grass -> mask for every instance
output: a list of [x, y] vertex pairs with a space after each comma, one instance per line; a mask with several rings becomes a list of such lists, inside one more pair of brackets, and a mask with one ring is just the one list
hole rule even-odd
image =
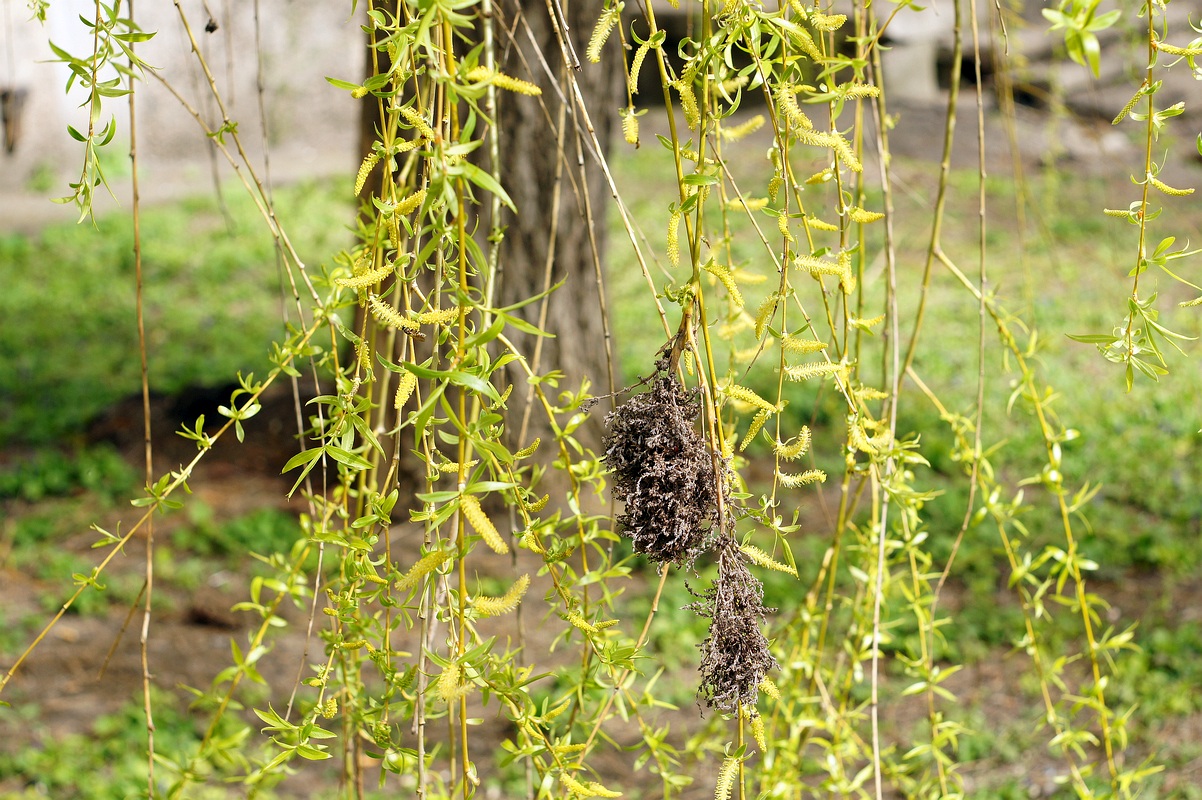
[[[57, 225], [34, 237], [0, 235], [0, 256], [6, 291], [0, 294], [0, 351], [0, 383], [9, 395], [0, 407], [0, 448], [19, 443], [42, 445], [81, 434], [91, 420], [115, 401], [140, 391], [134, 302], [133, 232], [124, 217], [99, 218], [95, 230], [87, 225]], [[283, 331], [273, 244], [251, 201], [231, 192], [229, 227], [214, 200], [204, 197], [146, 210], [142, 221], [146, 325], [152, 390], [170, 395], [187, 387], [229, 383], [237, 373], [265, 370], [270, 345]], [[342, 183], [320, 186], [298, 185], [278, 193], [279, 216], [298, 236], [293, 242], [306, 262], [328, 255], [351, 236], [336, 220], [348, 219], [350, 187]]]

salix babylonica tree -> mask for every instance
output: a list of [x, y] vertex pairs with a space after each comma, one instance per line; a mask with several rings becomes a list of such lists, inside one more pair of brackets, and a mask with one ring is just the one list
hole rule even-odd
[[[86, 592], [156, 511], [172, 508], [213, 441], [254, 422], [263, 390], [284, 376], [313, 381], [298, 454], [283, 466], [308, 503], [292, 550], [267, 557], [271, 575], [255, 579], [243, 604], [260, 622], [197, 703], [209, 716], [201, 745], [184, 753], [151, 753], [150, 793], [181, 797], [219, 778], [240, 779], [254, 796], [304, 761], [339, 760], [345, 796], [364, 796], [374, 785], [423, 797], [473, 797], [485, 781], [507, 779], [506, 790], [527, 797], [612, 797], [646, 782], [599, 766], [620, 718], [637, 735], [633, 763], [657, 775], [656, 794], [675, 797], [696, 773], [713, 776], [715, 797], [955, 797], [963, 794], [948, 678], [959, 668], [940, 660], [940, 592], [956, 558], [937, 563], [930, 541], [996, 531], [1024, 614], [1015, 638], [1037, 680], [1047, 738], [1077, 796], [1131, 796], [1153, 768], [1123, 762], [1128, 711], [1111, 708], [1105, 675], [1131, 633], [1102, 630], [1079, 544], [1090, 488], [1065, 485], [1062, 445], [1076, 435], [1057, 417], [1022, 327], [988, 288], [983, 180], [977, 253], [946, 253], [940, 235], [963, 53], [974, 53], [978, 137], [983, 133], [979, 9], [959, 1], [943, 163], [923, 273], [907, 274], [896, 259], [888, 109], [878, 51], [895, 9], [804, 3], [693, 2], [690, 36], [671, 45], [653, 5], [585, 4], [497, 4], [484, 0], [367, 3], [370, 70], [330, 78], [368, 109], [374, 135], [353, 187], [360, 204], [355, 245], [318, 270], [301, 264], [208, 71], [183, 4], [175, 6], [223, 118], [198, 124], [244, 178], [288, 266], [297, 312], [265, 378], [245, 378], [216, 430], [198, 421], [181, 433], [198, 445], [196, 460], [148, 484], [144, 515], [122, 535], [101, 531], [102, 561], [78, 586]], [[582, 375], [547, 376], [563, 359], [592, 361], [608, 336], [599, 269], [601, 198], [608, 191], [630, 242], [628, 261], [642, 272], [664, 336], [645, 353], [644, 377], [605, 418], [604, 460], [577, 434], [589, 411]], [[711, 622], [698, 648], [699, 698], [713, 713], [703, 734], [683, 748], [654, 717], [656, 672], [642, 661], [659, 594], [647, 619], [627, 620], [614, 600], [630, 569], [617, 538], [659, 566], [659, 587], [695, 572], [713, 577], [688, 606]], [[902, 298], [911, 286], [923, 298], [939, 267], [979, 315], [977, 402], [966, 412], [949, 409], [920, 373], [913, 354], [936, 339]], [[945, 419], [969, 488], [959, 530], [928, 529], [922, 442], [898, 427], [901, 403], [931, 403]], [[991, 336], [1017, 370], [1011, 404], [1027, 412], [1047, 454], [1036, 475], [1012, 479], [986, 440], [984, 351]], [[656, 219], [633, 219], [605, 163], [607, 112], [620, 108], [624, 141], [663, 150], [674, 197]], [[269, 703], [254, 702], [255, 724], [235, 713], [285, 619], [285, 603], [305, 610], [313, 640], [295, 683]], [[136, 86], [100, 76], [107, 58], [141, 36], [131, 18], [96, 3], [97, 54], [69, 60], [94, 102]], [[571, 329], [553, 299], [571, 249], [599, 303], [568, 302], [590, 326], [540, 356], [544, 325], [564, 337]], [[1146, 373], [1134, 351], [1163, 334], [1134, 292], [1129, 322], [1102, 349]], [[1141, 268], [1168, 265], [1172, 241], [1146, 256], [1149, 188], [1174, 194], [1149, 159], [1142, 199], [1125, 217], [1140, 227]], [[573, 656], [549, 666], [510, 622], [520, 616], [549, 623]], [[767, 132], [767, 175], [754, 185], [735, 179], [747, 135]], [[1126, 111], [1148, 122], [1149, 151], [1171, 110], [1156, 110], [1153, 72]], [[74, 199], [87, 212], [106, 127], [88, 128], [84, 173]], [[1033, 502], [1047, 503], [1060, 522], [1048, 545], [1032, 538], [1018, 514]], [[1093, 10], [1069, 3], [1061, 11], [1081, 53], [1089, 54]], [[501, 754], [481, 752], [475, 721], [497, 715], [510, 723]], [[920, 731], [884, 732], [881, 713], [911, 702], [919, 709]], [[825, 530], [800, 512], [822, 490], [835, 509]], [[1151, 26], [1148, 50], [1193, 61], [1197, 47], [1171, 45]], [[611, 520], [588, 502], [609, 481], [623, 506]], [[1081, 647], [1064, 646], [1047, 620], [1072, 615]], [[759, 582], [765, 570], [787, 574], [798, 586], [776, 597]], [[821, 556], [808, 564], [793, 556], [801, 537], [823, 537]], [[836, 425], [814, 425], [819, 402], [838, 408]], [[615, 98], [594, 99], [615, 74], [625, 79]], [[769, 462], [768, 479], [755, 483], [747, 458]], [[639, 128], [659, 116], [654, 140]], [[475, 575], [500, 577], [488, 591]], [[975, 277], [956, 258], [976, 259]]]

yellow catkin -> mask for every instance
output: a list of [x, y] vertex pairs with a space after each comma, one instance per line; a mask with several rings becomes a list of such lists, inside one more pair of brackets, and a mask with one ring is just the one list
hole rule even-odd
[[621, 792], [613, 791], [606, 788], [600, 783], [593, 781], [588, 781], [585, 785], [591, 797], [610, 798], [616, 798], [621, 796]]
[[1193, 46], [1189, 47], [1181, 47], [1157, 40], [1154, 45], [1160, 51], [1170, 55], [1185, 57], [1196, 57], [1202, 54], [1202, 48]]
[[394, 308], [380, 299], [377, 295], [368, 293], [368, 305], [374, 317], [382, 324], [415, 333], [418, 329], [417, 323], [403, 316]]
[[1171, 187], [1149, 173], [1148, 180], [1152, 186], [1168, 196], [1188, 196], [1196, 191], [1192, 188], [1182, 189]]
[[752, 713], [751, 720], [751, 728], [753, 736], [761, 753], [767, 753], [767, 745], [765, 727], [762, 716], [757, 713]]
[[590, 623], [581, 616], [573, 612], [569, 612], [566, 616], [566, 620], [576, 628], [586, 633], [593, 634], [599, 633], [599, 629]]
[[321, 706], [319, 712], [322, 717], [326, 719], [331, 719], [337, 715], [338, 707], [336, 698], [330, 697]]
[[711, 259], [705, 266], [705, 270], [717, 277], [727, 291], [733, 306], [740, 309], [744, 306], [744, 300], [731, 272], [725, 265], [720, 265]]
[[870, 454], [875, 454], [879, 452], [879, 445], [867, 436], [862, 426], [858, 421], [850, 420], [848, 428], [848, 444], [854, 449], [858, 451]]
[[462, 667], [456, 662], [452, 662], [439, 676], [436, 682], [435, 691], [438, 697], [445, 702], [450, 703], [467, 693], [469, 686], [462, 683]]
[[[437, 467], [438, 472], [446, 474], [459, 472], [460, 466], [459, 462], [452, 462], [441, 463]], [[479, 459], [472, 459], [466, 465], [466, 469], [470, 469], [479, 464]]]
[[752, 390], [746, 387], [736, 384], [732, 384], [725, 389], [725, 392], [731, 399], [743, 402], [765, 411], [774, 412], [778, 410], [777, 406], [769, 402], [761, 397]]
[[427, 191], [423, 188], [411, 194], [404, 198], [399, 202], [394, 210], [394, 214], [404, 215], [410, 213], [419, 207], [424, 201]]
[[741, 453], [753, 441], [769, 418], [772, 412], [767, 410], [761, 410], [753, 418], [746, 435], [740, 445], [739, 449]]
[[542, 546], [536, 534], [533, 531], [524, 533], [520, 540], [521, 546], [533, 552], [544, 556], [546, 552]]
[[371, 347], [367, 341], [361, 340], [355, 347], [356, 360], [360, 367], [366, 370], [371, 368], [372, 358], [371, 360], [372, 352]]
[[842, 87], [844, 96], [851, 99], [864, 98], [872, 98], [879, 97], [881, 93], [880, 87], [872, 85], [862, 84], [853, 84]]
[[815, 130], [795, 129], [795, 133], [799, 142], [811, 146], [823, 147], [833, 150], [853, 172], [862, 173], [862, 165], [854, 153], [849, 142], [838, 133], [820, 132]]
[[595, 796], [591, 789], [568, 774], [562, 773], [560, 776], [560, 783], [574, 795], [581, 798], [589, 798]]
[[843, 26], [847, 20], [846, 15], [840, 14], [828, 15], [816, 10], [809, 12], [808, 18], [811, 25], [816, 29], [825, 32], [832, 32], [837, 30]]
[[529, 445], [513, 454], [515, 460], [529, 457], [536, 452], [541, 442], [541, 437], [533, 439], [535, 440]]
[[533, 502], [526, 502], [523, 498], [522, 502], [522, 506], [527, 512], [532, 514], [540, 512], [547, 504], [549, 500], [549, 494], [545, 494], [540, 498]]
[[728, 756], [724, 760], [718, 773], [715, 792], [715, 800], [730, 800], [739, 761], [736, 757]]
[[679, 237], [679, 227], [681, 219], [681, 213], [679, 209], [674, 209], [671, 213], [668, 224], [667, 237], [667, 256], [672, 266], [679, 266], [680, 260]]
[[1187, 301], [1183, 301], [1179, 303], [1179, 307], [1186, 308], [1198, 307], [1198, 306], [1202, 305], [1202, 296], [1193, 300]]
[[808, 185], [816, 185], [831, 182], [834, 178], [834, 171], [829, 167], [811, 175], [803, 182]]
[[787, 242], [792, 243], [795, 241], [789, 228], [789, 219], [786, 213], [781, 213], [777, 215], [777, 224], [778, 230]]
[[857, 327], [868, 329], [881, 323], [885, 318], [885, 314], [881, 314], [874, 317], [866, 319], [854, 319], [853, 322]]
[[852, 266], [850, 251], [842, 250], [837, 257], [837, 262], [841, 269], [842, 273], [840, 277], [841, 289], [846, 294], [850, 294], [854, 292], [857, 285], [857, 278]]
[[548, 710], [542, 717], [543, 721], [550, 722], [560, 716], [572, 706], [570, 699], [565, 699], [561, 704]]
[[763, 338], [764, 332], [774, 315], [777, 306], [778, 294], [774, 292], [768, 295], [761, 304], [757, 312], [754, 322], [754, 330], [757, 341]]
[[528, 574], [523, 574], [506, 592], [502, 597], [479, 596], [473, 602], [473, 606], [479, 615], [486, 617], [499, 616], [514, 611], [530, 585], [530, 579]]
[[821, 62], [825, 60], [823, 55], [819, 49], [810, 33], [802, 28], [798, 27], [795, 31], [793, 38], [798, 48], [807, 55], [815, 62]]
[[1131, 211], [1124, 209], [1103, 209], [1103, 214], [1110, 217], [1119, 218], [1130, 220], [1132, 217]]
[[777, 104], [792, 127], [807, 131], [814, 131], [814, 124], [800, 108], [793, 89], [783, 84], [777, 91]]
[[817, 377], [827, 377], [840, 374], [845, 369], [843, 364], [826, 361], [821, 361], [784, 368], [785, 374], [792, 381], [802, 381]]
[[883, 219], [885, 215], [882, 213], [868, 211], [858, 206], [853, 206], [847, 210], [849, 217], [853, 222], [860, 223], [871, 223]]
[[542, 93], [540, 88], [532, 83], [503, 73], [492, 71], [485, 67], [477, 67], [467, 74], [468, 80], [479, 82], [488, 82], [499, 88], [512, 92], [528, 96], [538, 96]]
[[1134, 108], [1138, 102], [1146, 94], [1144, 86], [1141, 86], [1116, 116], [1112, 121], [1112, 125], [1117, 125], [1123, 121]]
[[839, 226], [829, 223], [815, 217], [808, 217], [807, 221], [810, 227], [816, 230], [831, 232], [837, 232], [840, 230]]
[[736, 211], [746, 210], [749, 211], [758, 211], [766, 208], [769, 204], [768, 198], [732, 198], [725, 203], [725, 208], [729, 210]]
[[358, 171], [354, 188], [354, 196], [358, 196], [361, 193], [372, 170], [380, 162], [380, 157], [379, 153], [373, 151], [365, 157]]
[[474, 495], [464, 494], [460, 500], [460, 508], [464, 516], [474, 530], [495, 553], [504, 554], [509, 553], [509, 548], [491, 521], [482, 509], [479, 501]]
[[403, 575], [396, 581], [396, 589], [400, 591], [405, 592], [415, 588], [423, 577], [437, 569], [449, 557], [447, 553], [441, 550], [435, 550], [428, 553], [420, 559]]
[[621, 8], [621, 3], [616, 3], [612, 6], [604, 10], [596, 23], [586, 49], [586, 59], [592, 63], [599, 63], [601, 59], [601, 52], [620, 18]]
[[798, 577], [796, 570], [788, 565], [775, 560], [768, 554], [756, 546], [748, 544], [749, 545], [742, 545], [740, 549], [747, 557], [750, 561], [763, 568], [788, 574], [794, 577]]
[[774, 442], [774, 453], [780, 458], [791, 461], [796, 459], [808, 451], [811, 444], [812, 433], [808, 427], [803, 425], [795, 440], [788, 444], [778, 441]]
[[866, 402], [885, 399], [889, 397], [888, 393], [872, 387], [862, 386], [854, 390], [853, 394], [856, 399]]
[[762, 114], [757, 114], [746, 121], [738, 125], [722, 128], [721, 133], [724, 140], [731, 141], [736, 141], [756, 131], [764, 125], [765, 119]]
[[362, 289], [372, 286], [392, 275], [394, 271], [394, 264], [384, 264], [377, 268], [363, 272], [353, 277], [335, 279], [336, 284], [345, 288]]
[[398, 410], [402, 409], [412, 395], [417, 385], [417, 376], [409, 371], [405, 371], [400, 378], [394, 400], [394, 407]]
[[696, 129], [700, 123], [700, 112], [696, 97], [691, 80], [683, 79], [673, 84], [680, 97], [686, 125], [691, 130]]
[[359, 86], [351, 91], [351, 97], [355, 99], [360, 99], [364, 97], [368, 94], [369, 90], [364, 86]]
[[628, 92], [633, 95], [638, 93], [638, 77], [643, 63], [650, 49], [649, 43], [643, 43], [636, 52], [631, 63], [631, 70], [628, 79]]
[[814, 483], [818, 483], [825, 482], [827, 476], [825, 472], [821, 470], [807, 470], [799, 474], [790, 474], [777, 471], [775, 475], [778, 481], [784, 486], [788, 488], [799, 488]]
[[450, 308], [429, 310], [413, 314], [412, 321], [420, 325], [424, 325], [447, 324], [458, 319], [459, 313], [459, 309], [455, 307]]
[[782, 698], [779, 689], [771, 678], [764, 676], [759, 683], [758, 688], [771, 699], [778, 702], [782, 702]]
[[416, 108], [409, 106], [401, 110], [402, 117], [424, 138], [431, 141], [437, 138], [435, 133], [421, 114]]
[[792, 335], [787, 335], [781, 341], [781, 346], [787, 352], [802, 354], [811, 354], [823, 350], [828, 344], [818, 340], [800, 338]]
[[624, 140], [637, 148], [639, 145], [639, 122], [638, 117], [633, 107], [628, 107], [621, 115], [622, 128]]

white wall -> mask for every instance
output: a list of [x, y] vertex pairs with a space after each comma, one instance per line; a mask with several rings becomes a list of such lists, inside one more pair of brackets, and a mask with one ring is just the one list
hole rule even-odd
[[[273, 178], [283, 180], [355, 169], [358, 113], [356, 102], [324, 81], [326, 76], [355, 81], [361, 77], [363, 53], [360, 20], [351, 18], [351, 0], [260, 0], [263, 69]], [[72, 210], [48, 203], [47, 197], [68, 194], [67, 182], [77, 179], [82, 162], [82, 147], [68, 136], [66, 126], [86, 127], [86, 114], [79, 107], [87, 95], [77, 86], [66, 96], [67, 67], [54, 63], [48, 41], [80, 57], [91, 53], [91, 35], [77, 18], [95, 13], [92, 0], [52, 0], [46, 24], [31, 19], [26, 0], [0, 0], [0, 88], [24, 90], [26, 98], [21, 116], [21, 134], [11, 155], [0, 148], [0, 230], [29, 228], [58, 218], [73, 219]], [[181, 4], [242, 138], [257, 166], [262, 164], [260, 115], [256, 90], [257, 67], [253, 0], [183, 0]], [[151, 200], [211, 189], [210, 147], [199, 126], [158, 81], [150, 77], [137, 86], [139, 156], [144, 196]], [[215, 129], [221, 119], [171, 0], [137, 0], [135, 10], [140, 28], [158, 34], [137, 50]], [[128, 193], [128, 106], [123, 100], [108, 100], [104, 120], [116, 114], [119, 131], [103, 162], [119, 196]], [[211, 8], [219, 29], [205, 34]], [[221, 158], [220, 175], [225, 181], [233, 174]], [[108, 198], [97, 209], [116, 207]]]

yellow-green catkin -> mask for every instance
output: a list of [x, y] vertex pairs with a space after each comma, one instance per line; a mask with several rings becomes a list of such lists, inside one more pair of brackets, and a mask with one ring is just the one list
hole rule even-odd
[[360, 195], [372, 170], [380, 162], [380, 156], [378, 152], [373, 151], [364, 158], [358, 171], [354, 188], [354, 196], [356, 197]]
[[479, 500], [472, 494], [463, 494], [460, 500], [460, 506], [462, 513], [473, 529], [493, 551], [499, 554], [506, 554], [509, 550], [507, 545], [491, 521], [482, 509]]
[[740, 452], [744, 450], [753, 441], [769, 418], [772, 412], [767, 410], [760, 410], [753, 418], [746, 435], [741, 443], [739, 448]]
[[633, 106], [629, 106], [621, 113], [621, 122], [624, 140], [637, 148], [639, 145], [639, 122], [638, 117]]
[[586, 59], [592, 63], [599, 63], [601, 59], [601, 52], [620, 18], [622, 3], [616, 3], [603, 11], [594, 28], [586, 49]]
[[359, 86], [351, 91], [351, 97], [355, 99], [360, 99], [364, 97], [368, 94], [369, 90], [364, 86]]
[[402, 117], [425, 139], [432, 141], [436, 138], [436, 134], [421, 114], [416, 108], [409, 106], [401, 110]]
[[761, 114], [757, 114], [746, 121], [738, 125], [721, 128], [721, 134], [724, 139], [728, 141], [736, 141], [754, 132], [763, 126], [765, 122], [765, 117]]
[[724, 760], [718, 773], [715, 792], [715, 800], [730, 800], [733, 787], [737, 771], [739, 760], [732, 756], [728, 756]]
[[811, 469], [798, 474], [793, 474], [783, 473], [779, 471], [775, 472], [776, 477], [782, 486], [789, 488], [799, 488], [814, 483], [818, 483], [825, 482], [827, 476], [825, 472], [821, 470]]
[[355, 276], [335, 279], [335, 283], [341, 287], [356, 289], [363, 289], [373, 286], [393, 274], [395, 266], [386, 263], [376, 268], [361, 273]]
[[814, 124], [800, 108], [793, 89], [786, 85], [782, 85], [776, 92], [777, 104], [792, 127], [801, 130], [814, 131]]
[[767, 745], [765, 727], [762, 716], [754, 711], [749, 712], [751, 716], [750, 723], [753, 737], [761, 753], [767, 753]]
[[422, 188], [405, 197], [399, 202], [394, 210], [394, 214], [404, 215], [410, 213], [419, 207], [425, 199], [426, 194], [426, 190]]
[[437, 696], [445, 702], [449, 703], [454, 701], [466, 694], [470, 687], [462, 682], [462, 666], [457, 662], [453, 662], [445, 668], [436, 681], [435, 690]]
[[843, 364], [827, 361], [822, 361], [786, 367], [784, 371], [789, 380], [802, 381], [817, 377], [827, 377], [842, 374], [845, 368]]
[[514, 453], [512, 457], [516, 460], [529, 457], [536, 452], [541, 442], [541, 437], [536, 437], [532, 443], [526, 447]]
[[755, 334], [757, 341], [763, 338], [764, 332], [774, 315], [777, 306], [778, 294], [774, 292], [768, 295], [758, 308], [754, 323]]
[[441, 550], [435, 550], [428, 553], [420, 559], [403, 575], [396, 581], [396, 590], [404, 592], [408, 591], [416, 587], [422, 578], [436, 569], [449, 558], [448, 554]]
[[827, 347], [827, 343], [817, 340], [801, 338], [793, 335], [787, 335], [781, 341], [781, 347], [787, 352], [801, 354], [811, 354], [822, 350]]
[[382, 300], [377, 295], [368, 293], [368, 305], [374, 317], [382, 324], [411, 332], [416, 332], [419, 326], [412, 320], [406, 318], [390, 305]]
[[811, 444], [812, 433], [808, 427], [803, 425], [797, 437], [790, 443], [783, 443], [778, 440], [774, 443], [774, 452], [776, 456], [789, 461], [795, 460], [808, 451]]
[[761, 679], [758, 688], [771, 699], [777, 702], [781, 702], [782, 698], [779, 689], [771, 678], [766, 676]]
[[849, 218], [856, 223], [871, 223], [883, 219], [885, 215], [882, 213], [868, 211], [858, 206], [852, 206], [848, 211]]
[[1151, 185], [1163, 193], [1170, 196], [1187, 196], [1194, 193], [1195, 189], [1191, 188], [1181, 189], [1172, 187], [1150, 174], [1149, 173], [1148, 180]]
[[528, 574], [524, 574], [500, 597], [478, 596], [473, 602], [473, 607], [480, 616], [489, 617], [499, 616], [513, 611], [522, 599], [530, 584], [530, 578]]
[[671, 265], [675, 267], [680, 265], [679, 232], [679, 227], [682, 215], [680, 209], [673, 209], [668, 223], [667, 238], [667, 256]]
[[736, 384], [732, 384], [726, 388], [725, 392], [727, 396], [734, 400], [743, 402], [762, 410], [773, 412], [779, 410], [777, 406], [764, 399], [752, 390], [746, 387]]
[[775, 560], [768, 554], [761, 549], [753, 545], [747, 544], [740, 547], [741, 551], [747, 556], [747, 558], [757, 565], [764, 568], [788, 574], [794, 577], [798, 577], [796, 570], [791, 566]]
[[808, 16], [809, 23], [816, 29], [825, 32], [833, 32], [839, 29], [846, 23], [847, 19], [846, 15], [840, 14], [828, 15], [816, 10], [811, 10]]
[[727, 291], [732, 305], [737, 308], [741, 309], [744, 305], [744, 300], [732, 274], [728, 267], [719, 264], [712, 259], [705, 264], [704, 269], [714, 275], [722, 284]]
[[700, 112], [696, 97], [691, 80], [687, 76], [673, 84], [680, 97], [686, 125], [692, 131], [700, 125]]
[[490, 70], [486, 67], [480, 66], [470, 71], [467, 75], [468, 80], [476, 82], [483, 82], [490, 83], [497, 87], [511, 92], [528, 96], [539, 96], [542, 92], [538, 86], [530, 82], [502, 73]]
[[398, 411], [403, 408], [413, 394], [417, 384], [417, 375], [408, 371], [404, 371], [401, 376], [398, 383], [398, 387], [394, 399], [394, 406]]
[[636, 52], [631, 63], [631, 69], [628, 80], [628, 92], [633, 95], [638, 93], [638, 77], [643, 63], [650, 49], [650, 44], [644, 42]]

